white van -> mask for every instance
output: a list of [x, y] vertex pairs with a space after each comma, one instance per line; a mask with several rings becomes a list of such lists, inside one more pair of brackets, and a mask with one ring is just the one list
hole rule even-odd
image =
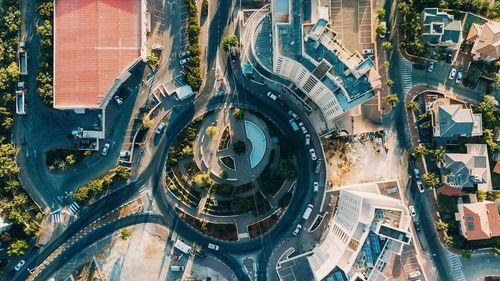
[[170, 269], [172, 272], [183, 272], [184, 270], [184, 266], [171, 266]]

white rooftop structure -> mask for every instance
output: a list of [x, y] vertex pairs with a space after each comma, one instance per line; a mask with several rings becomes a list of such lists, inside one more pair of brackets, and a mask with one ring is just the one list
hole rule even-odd
[[348, 280], [355, 280], [359, 278], [363, 280], [388, 280], [382, 271], [385, 266], [392, 258], [394, 254], [400, 254], [404, 245], [410, 244], [411, 235], [408, 231], [411, 221], [409, 213], [401, 200], [380, 194], [379, 186], [374, 182], [349, 186], [341, 190], [337, 210], [329, 228], [319, 244], [313, 250], [311, 256], [307, 257], [316, 281], [321, 280], [331, 275], [344, 274]]

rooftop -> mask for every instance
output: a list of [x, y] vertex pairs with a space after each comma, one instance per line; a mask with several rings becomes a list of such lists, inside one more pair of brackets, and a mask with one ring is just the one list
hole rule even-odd
[[112, 88], [116, 78], [129, 66], [141, 56], [141, 0], [55, 0], [54, 56], [55, 65], [54, 72], [54, 108], [98, 108], [103, 99]]
[[458, 208], [457, 219], [460, 221], [463, 235], [469, 240], [477, 240], [488, 239], [492, 237], [500, 236], [500, 220], [497, 206], [495, 202], [484, 201], [482, 202], [463, 204], [459, 204]]

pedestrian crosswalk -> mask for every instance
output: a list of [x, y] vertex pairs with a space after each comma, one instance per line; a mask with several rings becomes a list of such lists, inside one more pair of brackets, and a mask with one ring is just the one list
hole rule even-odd
[[402, 80], [402, 84], [404, 92], [404, 94], [408, 93], [412, 87], [412, 63], [408, 60], [402, 56], [401, 55], [401, 60]]
[[71, 215], [75, 215], [78, 210], [79, 210], [80, 206], [75, 202], [73, 203], [68, 207], [68, 211], [70, 214]]
[[450, 253], [448, 253], [447, 256], [448, 260], [450, 264], [452, 273], [455, 281], [466, 281], [466, 279], [462, 269], [462, 264], [460, 260], [458, 255]]
[[55, 213], [51, 215], [51, 219], [52, 223], [61, 223], [63, 220], [63, 215], [60, 213]]

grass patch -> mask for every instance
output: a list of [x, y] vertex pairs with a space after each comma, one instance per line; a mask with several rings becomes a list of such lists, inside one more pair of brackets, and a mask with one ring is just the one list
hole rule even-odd
[[440, 194], [439, 196], [438, 194], [438, 209], [441, 214], [453, 214], [457, 212], [458, 212], [457, 204], [458, 198], [459, 197], [453, 196], [448, 196]]

